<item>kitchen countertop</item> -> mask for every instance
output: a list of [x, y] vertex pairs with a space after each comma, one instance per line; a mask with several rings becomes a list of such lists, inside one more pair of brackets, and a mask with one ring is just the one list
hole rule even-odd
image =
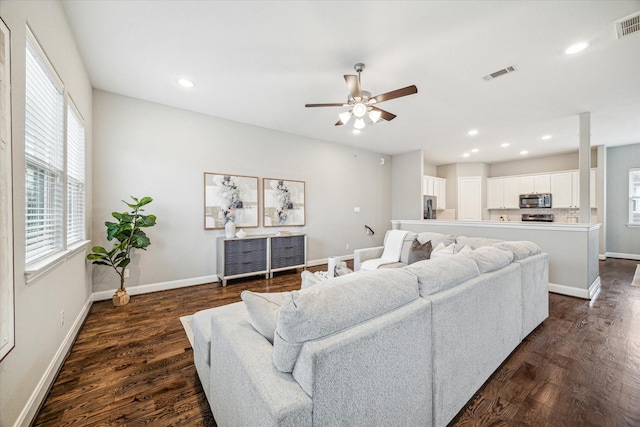
[[479, 227], [528, 229], [531, 230], [547, 230], [570, 231], [588, 231], [600, 229], [601, 223], [592, 224], [555, 222], [515, 221], [495, 221], [491, 220], [473, 221], [461, 221], [431, 220], [390, 220], [393, 226], [404, 224], [427, 224], [435, 226]]

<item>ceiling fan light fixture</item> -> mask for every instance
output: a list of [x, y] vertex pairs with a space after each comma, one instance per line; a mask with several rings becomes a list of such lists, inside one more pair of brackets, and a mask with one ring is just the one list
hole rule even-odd
[[371, 110], [369, 113], [369, 117], [374, 125], [381, 117], [381, 112], [377, 110]]
[[365, 127], [365, 123], [363, 119], [361, 118], [357, 118], [354, 123], [354, 128], [359, 130], [364, 128]]
[[356, 118], [360, 119], [366, 115], [367, 111], [367, 106], [363, 103], [359, 102], [354, 105], [352, 110], [353, 114]]
[[340, 112], [339, 117], [340, 121], [344, 124], [347, 124], [351, 117], [351, 113], [348, 111], [346, 111], [341, 113]]

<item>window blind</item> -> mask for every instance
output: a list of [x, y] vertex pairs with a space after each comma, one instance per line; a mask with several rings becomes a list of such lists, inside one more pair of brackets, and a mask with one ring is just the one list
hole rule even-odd
[[67, 109], [67, 143], [66, 147], [67, 151], [67, 244], [72, 244], [85, 239], [85, 191], [84, 187], [85, 183], [85, 142], [84, 125], [77, 112], [70, 104]]
[[64, 161], [63, 148], [64, 103], [61, 85], [33, 37], [28, 33], [26, 51], [26, 77], [25, 90], [26, 94], [25, 117], [25, 151], [26, 173], [25, 182], [26, 264], [62, 249], [63, 223], [63, 192], [62, 182]]

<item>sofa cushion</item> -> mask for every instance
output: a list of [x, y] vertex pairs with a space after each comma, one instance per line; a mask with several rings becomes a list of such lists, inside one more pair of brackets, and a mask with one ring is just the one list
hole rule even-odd
[[480, 274], [477, 263], [469, 256], [464, 254], [455, 256], [439, 257], [417, 262], [404, 268], [416, 275], [418, 279], [420, 295], [423, 297], [429, 295], [451, 288], [463, 282]]
[[422, 243], [429, 241], [431, 241], [433, 247], [436, 247], [438, 244], [443, 243], [447, 246], [452, 243], [455, 243], [456, 236], [452, 234], [445, 234], [434, 232], [422, 232], [417, 234], [418, 240]]
[[541, 248], [536, 244], [532, 242], [528, 241], [501, 241], [503, 242], [496, 243], [492, 246], [505, 250], [508, 250], [512, 252], [514, 256], [514, 260], [518, 260], [526, 258], [530, 256], [536, 255], [542, 252]]
[[305, 289], [315, 285], [322, 281], [327, 280], [327, 277], [320, 275], [315, 274], [315, 273], [308, 270], [304, 270], [301, 274], [301, 289]]
[[502, 240], [496, 239], [487, 238], [479, 237], [475, 237], [457, 236], [456, 239], [456, 244], [457, 248], [461, 248], [467, 245], [471, 247], [471, 249], [476, 249], [480, 247], [493, 245], [497, 243], [502, 242]]
[[252, 327], [265, 337], [269, 342], [273, 343], [276, 326], [279, 312], [282, 304], [290, 292], [272, 293], [258, 293], [244, 290], [240, 295], [244, 303], [245, 309], [247, 314], [247, 318]]
[[419, 297], [417, 279], [415, 275], [403, 269], [383, 269], [374, 271], [362, 271], [328, 280], [323, 286], [316, 286], [300, 291], [293, 291], [286, 298], [280, 311], [274, 341], [273, 362], [277, 369], [283, 372], [292, 372], [303, 344], [307, 341], [318, 339], [346, 329], [407, 304]]
[[431, 254], [431, 258], [445, 257], [447, 256], [454, 255], [455, 251], [455, 244], [453, 243], [447, 245], [443, 242], [441, 242], [434, 248]]
[[418, 261], [429, 259], [433, 248], [430, 240], [425, 243], [421, 243], [416, 236], [411, 244], [409, 253], [408, 258], [408, 264], [412, 264]]
[[470, 255], [476, 262], [481, 273], [487, 273], [504, 267], [513, 261], [513, 253], [509, 251], [503, 250], [493, 246], [483, 246], [471, 251]]

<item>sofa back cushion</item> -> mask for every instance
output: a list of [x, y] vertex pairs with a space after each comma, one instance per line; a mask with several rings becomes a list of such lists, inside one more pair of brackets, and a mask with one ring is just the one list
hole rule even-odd
[[271, 343], [273, 343], [275, 330], [280, 309], [283, 302], [290, 292], [268, 293], [258, 293], [245, 290], [241, 293], [241, 297], [244, 303], [247, 318], [252, 327], [267, 339]]
[[471, 249], [476, 249], [480, 247], [493, 245], [500, 242], [503, 240], [480, 237], [475, 237], [458, 236], [456, 239], [456, 246], [457, 250], [467, 245], [471, 247]]
[[512, 251], [515, 261], [530, 257], [531, 256], [536, 255], [542, 252], [541, 248], [536, 244], [532, 242], [528, 241], [503, 241], [492, 245], [500, 249]]
[[471, 278], [478, 276], [480, 273], [477, 263], [468, 255], [460, 254], [455, 256], [441, 257], [417, 262], [406, 267], [404, 269], [414, 274], [418, 277], [419, 291], [422, 297], [449, 289]]
[[274, 341], [273, 362], [277, 369], [283, 372], [292, 372], [302, 346], [305, 342], [318, 339], [341, 331], [398, 308], [418, 298], [418, 285], [416, 276], [403, 269], [383, 269], [372, 271], [362, 271], [328, 280], [323, 286], [316, 286], [300, 291], [293, 291], [285, 300], [280, 310]]
[[479, 269], [480, 273], [487, 273], [504, 267], [512, 262], [514, 257], [512, 252], [505, 250], [503, 250], [493, 246], [482, 246], [470, 252], [469, 254], [475, 261]]

